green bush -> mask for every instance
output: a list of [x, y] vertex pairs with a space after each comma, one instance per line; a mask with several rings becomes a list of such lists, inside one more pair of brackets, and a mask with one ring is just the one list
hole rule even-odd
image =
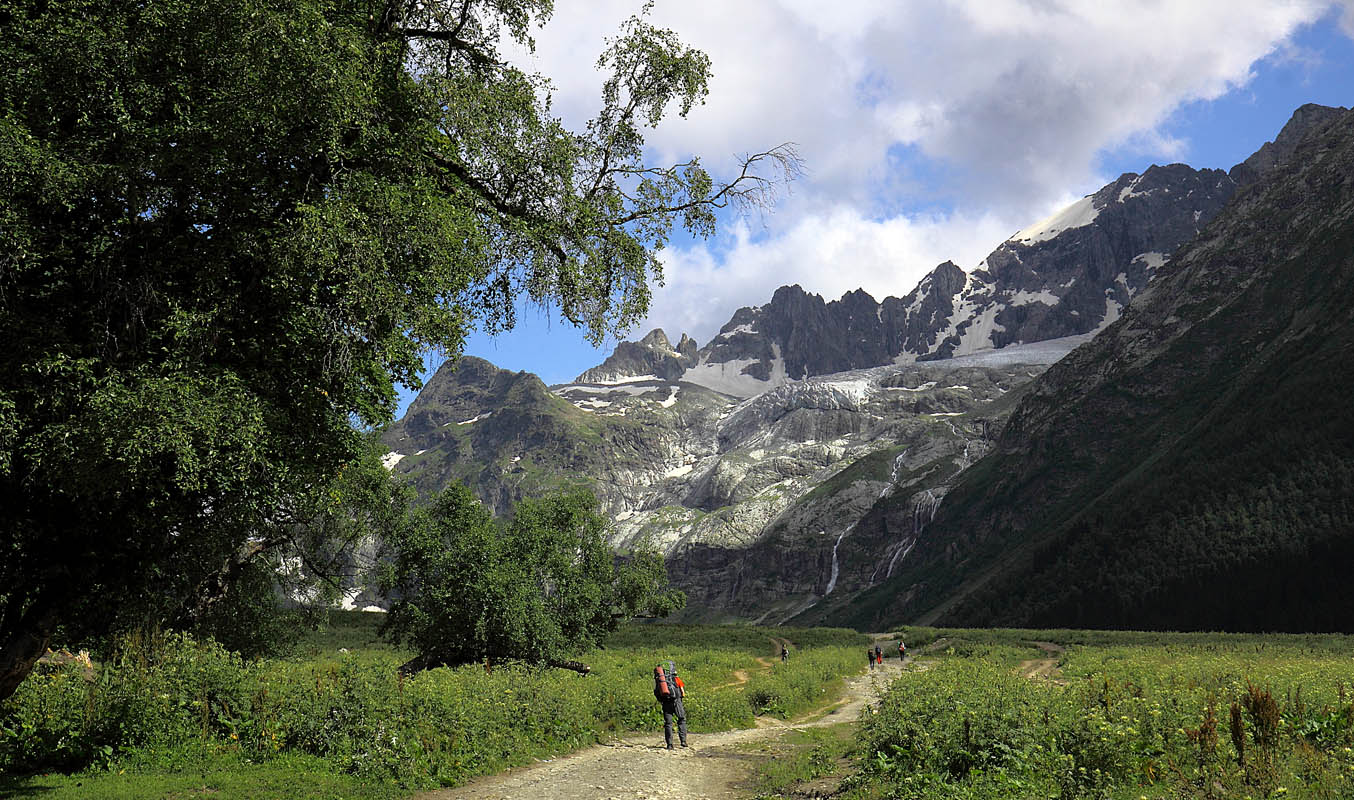
[[[1113, 632], [945, 631], [945, 638], [964, 645], [925, 656], [928, 670], [905, 673], [859, 726], [859, 776], [853, 785], [861, 797], [947, 798], [962, 797], [1098, 798], [1338, 798], [1354, 796], [1354, 690], [1350, 686], [1349, 638], [1281, 637], [1117, 633]], [[1016, 668], [1020, 641], [1089, 641], [1103, 644], [1071, 647], [1059, 658], [1061, 673], [1056, 681], [1025, 678]]]
[[[34, 674], [0, 710], [0, 772], [69, 769], [121, 760], [147, 768], [179, 769], [187, 750], [258, 763], [293, 754], [321, 758], [340, 772], [378, 783], [393, 780], [410, 787], [452, 785], [537, 758], [563, 753], [626, 731], [661, 731], [662, 713], [652, 694], [652, 667], [661, 661], [674, 660], [690, 692], [686, 702], [691, 730], [696, 733], [752, 726], [756, 714], [794, 715], [824, 703], [843, 674], [859, 671], [856, 646], [797, 649], [787, 665], [774, 659], [771, 638], [757, 629], [627, 627], [608, 647], [582, 656], [593, 667], [590, 675], [514, 664], [434, 669], [403, 679], [396, 670], [407, 654], [378, 648], [302, 660], [244, 661], [218, 645], [181, 634], [130, 637], [87, 680], [81, 668], [70, 665]], [[819, 641], [838, 641], [841, 633], [815, 633]], [[747, 685], [733, 679], [737, 670], [751, 674]], [[733, 645], [719, 645], [726, 631]]]
[[123, 639], [111, 659], [91, 676], [78, 663], [40, 669], [22, 683], [0, 712], [0, 770], [9, 771], [47, 767], [67, 768], [100, 760], [107, 761], [126, 748], [147, 746], [180, 740], [187, 736], [220, 737], [233, 735], [250, 724], [251, 704], [249, 692], [252, 667], [214, 643], [198, 643], [188, 634], [137, 635]]

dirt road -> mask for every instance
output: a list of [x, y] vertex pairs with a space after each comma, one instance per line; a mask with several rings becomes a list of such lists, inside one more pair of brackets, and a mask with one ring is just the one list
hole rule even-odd
[[1064, 651], [1063, 647], [1057, 644], [1049, 642], [1030, 642], [1036, 647], [1043, 651], [1046, 657], [1041, 659], [1034, 659], [1023, 661], [1018, 668], [1020, 675], [1032, 679], [1048, 680], [1054, 683], [1063, 684], [1058, 669], [1058, 662]]
[[853, 720], [903, 668], [898, 659], [885, 659], [883, 669], [848, 678], [840, 704], [803, 719], [789, 722], [762, 718], [754, 729], [689, 735], [690, 748], [667, 751], [661, 732], [639, 735], [584, 750], [567, 756], [480, 779], [469, 785], [420, 795], [416, 800], [479, 800], [537, 798], [555, 798], [559, 800], [686, 800], [747, 797], [751, 792], [745, 789], [754, 763], [745, 746], [754, 742], [773, 738], [788, 730], [830, 725]]

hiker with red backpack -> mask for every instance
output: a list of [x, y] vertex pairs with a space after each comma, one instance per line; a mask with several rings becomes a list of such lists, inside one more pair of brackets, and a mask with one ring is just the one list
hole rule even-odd
[[680, 743], [683, 748], [687, 747], [686, 716], [683, 701], [685, 690], [684, 682], [678, 676], [673, 662], [668, 660], [666, 669], [660, 664], [654, 668], [654, 695], [661, 705], [663, 710], [665, 740], [667, 749], [673, 749], [672, 733], [674, 716], [677, 721]]

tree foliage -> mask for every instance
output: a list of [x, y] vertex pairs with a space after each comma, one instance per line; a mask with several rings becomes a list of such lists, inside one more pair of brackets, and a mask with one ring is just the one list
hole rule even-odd
[[299, 522], [363, 443], [352, 423], [379, 424], [393, 413], [396, 382], [415, 387], [426, 348], [458, 353], [468, 330], [510, 328], [522, 299], [551, 306], [596, 339], [641, 317], [659, 268], [655, 255], [675, 223], [708, 235], [715, 207], [760, 199], [798, 163], [788, 147], [750, 156], [731, 182], [719, 184], [695, 161], [663, 168], [643, 163], [642, 132], [673, 108], [683, 114], [705, 97], [709, 60], [638, 17], [626, 24], [599, 62], [610, 71], [597, 117], [581, 132], [570, 131], [550, 113], [546, 80], [504, 63], [502, 40], [523, 43], [552, 10], [549, 0], [166, 0], [149, 3], [94, 0], [0, 0], [0, 365], [0, 699], [12, 693], [59, 624], [74, 639], [153, 618], [171, 618], [201, 601], [195, 593], [278, 527]]
[[400, 598], [389, 614], [383, 631], [395, 641], [408, 643], [419, 652], [422, 666], [508, 659], [554, 664], [597, 644], [621, 622], [639, 615], [664, 616], [685, 604], [684, 594], [668, 588], [661, 555], [646, 550], [619, 561], [603, 538], [608, 523], [591, 494], [583, 490], [522, 501], [511, 521], [500, 525], [467, 488], [453, 484], [420, 513], [420, 519], [390, 541], [394, 554], [382, 586], [387, 595]]
[[321, 616], [349, 593], [369, 590], [379, 561], [387, 555], [388, 545], [410, 523], [415, 490], [405, 482], [396, 478], [381, 464], [379, 443], [373, 434], [357, 458], [342, 467], [335, 479], [303, 498], [280, 523], [256, 532], [235, 554], [191, 592], [191, 602], [179, 602], [177, 614], [165, 619], [174, 627], [212, 638], [247, 657], [278, 654], [298, 638], [303, 627], [315, 624]]

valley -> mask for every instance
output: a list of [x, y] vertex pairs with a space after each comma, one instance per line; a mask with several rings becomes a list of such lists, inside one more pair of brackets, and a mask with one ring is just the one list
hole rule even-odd
[[487, 0], [0, 1], [0, 717], [0, 797], [54, 800], [704, 800], [1348, 800], [1354, 796], [1354, 112], [1354, 0], [866, 3]]
[[[508, 514], [519, 499], [558, 485], [587, 487], [613, 522], [611, 543], [619, 552], [654, 546], [666, 556], [672, 581], [689, 596], [683, 620], [779, 623], [795, 620], [877, 627], [904, 620], [989, 619], [962, 612], [952, 588], [970, 594], [1013, 563], [1041, 562], [1085, 547], [1067, 532], [1024, 539], [1028, 514], [1074, 485], [1082, 500], [1061, 510], [1080, 532], [1089, 523], [1076, 512], [1132, 465], [1111, 455], [1128, 450], [1138, 418], [1166, 412], [1162, 404], [1121, 398], [1062, 424], [1043, 420], [1084, 382], [1113, 386], [1121, 373], [1137, 370], [1191, 324], [1195, 311], [1237, 296], [1230, 287], [1303, 286], [1292, 253], [1264, 256], [1292, 263], [1289, 276], [1258, 278], [1271, 264], [1249, 251], [1227, 267], [1229, 279], [1194, 266], [1200, 252], [1216, 262], [1247, 243], [1234, 232], [1248, 223], [1268, 237], [1261, 198], [1312, 161], [1312, 138], [1342, 142], [1349, 134], [1348, 111], [1304, 105], [1273, 141], [1227, 172], [1174, 165], [1126, 174], [1058, 214], [1014, 234], [971, 271], [944, 262], [908, 294], [879, 301], [860, 291], [828, 303], [797, 286], [781, 287], [765, 306], [740, 309], [703, 347], [684, 333], [675, 345], [661, 329], [620, 345], [603, 363], [556, 387], [471, 357], [439, 369], [403, 417], [382, 434], [389, 466], [425, 494], [461, 480], [498, 514]], [[1215, 373], [1211, 388], [1145, 383], [1131, 393], [1213, 396], [1232, 378], [1232, 362], [1218, 363], [1225, 337], [1191, 346], [1176, 374]], [[1214, 312], [1207, 318], [1219, 337], [1231, 336], [1280, 307], [1252, 305], [1225, 324]], [[1018, 609], [989, 618], [1006, 624], [1093, 621], [1062, 608], [1040, 615]], [[1064, 572], [1030, 597], [1080, 591], [1078, 577]], [[1349, 428], [1338, 411], [1325, 419], [1337, 441], [1348, 443]], [[1275, 320], [1277, 327], [1246, 334], [1259, 347], [1292, 321]], [[1323, 215], [1343, 207], [1341, 198], [1283, 200], [1321, 205]], [[1004, 487], [1019, 479], [1031, 494], [1013, 506]], [[1338, 267], [1320, 296], [1341, 296]], [[1332, 153], [1318, 170], [1329, 181], [1338, 158]], [[1312, 397], [1334, 397], [1326, 386]]]

